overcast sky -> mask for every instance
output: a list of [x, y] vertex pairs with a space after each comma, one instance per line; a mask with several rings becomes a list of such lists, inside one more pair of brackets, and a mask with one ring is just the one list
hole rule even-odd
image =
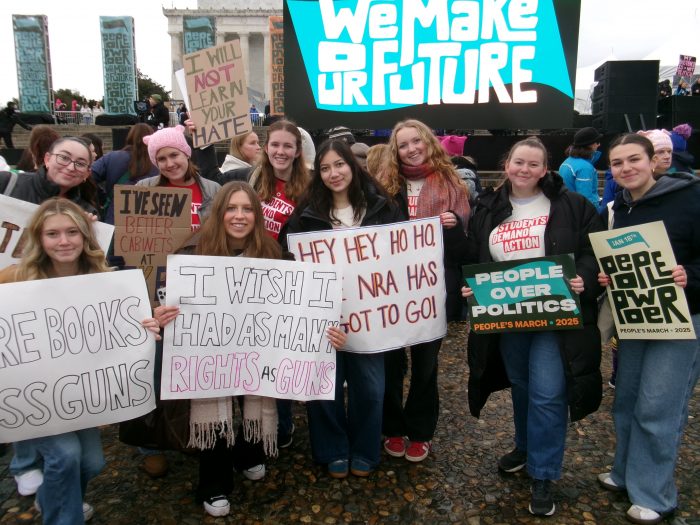
[[[53, 82], [54, 89], [68, 88], [80, 91], [85, 97], [99, 99], [103, 94], [102, 65], [99, 16], [133, 16], [135, 20], [137, 65], [142, 72], [171, 90], [170, 38], [167, 32], [167, 20], [162, 13], [162, 7], [196, 8], [196, 0], [76, 0], [65, 2], [53, 0], [3, 0], [0, 4], [0, 69], [2, 76], [0, 87], [0, 104], [18, 95], [11, 14], [48, 15]], [[582, 0], [576, 89], [588, 89], [593, 81], [593, 71], [597, 65], [609, 59], [625, 60], [660, 59], [663, 65], [676, 65], [680, 53], [700, 57], [700, 0]]]

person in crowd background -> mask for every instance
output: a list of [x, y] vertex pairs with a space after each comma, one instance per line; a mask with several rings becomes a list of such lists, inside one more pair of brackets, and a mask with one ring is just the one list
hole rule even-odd
[[[345, 478], [349, 472], [360, 477], [367, 477], [379, 464], [385, 377], [384, 356], [380, 353], [354, 353], [339, 350], [336, 356], [335, 401], [311, 401], [306, 403], [313, 460], [326, 466], [329, 474], [332, 478]], [[316, 156], [313, 176], [307, 192], [283, 228], [280, 238], [286, 248], [286, 234], [395, 223], [405, 218], [398, 207], [362, 168], [347, 143], [339, 139], [333, 139], [322, 144]], [[347, 384], [348, 401], [346, 409], [344, 384]]]
[[231, 140], [229, 151], [220, 169], [222, 173], [235, 169], [242, 168], [250, 168], [258, 162], [262, 148], [260, 145], [258, 135], [253, 131], [237, 135]]
[[154, 130], [158, 130], [169, 127], [170, 122], [170, 115], [168, 110], [163, 103], [162, 96], [159, 94], [153, 94], [149, 96], [148, 101], [150, 108], [146, 118], [146, 123], [150, 125]]
[[691, 137], [693, 129], [687, 122], [676, 126], [672, 129], [671, 138], [673, 148], [672, 159], [672, 163], [669, 172], [681, 171], [693, 174], [694, 172], [695, 157], [688, 150], [687, 142]]
[[451, 157], [451, 161], [454, 165], [457, 172], [460, 178], [466, 185], [469, 193], [470, 208], [474, 206], [477, 198], [483, 190], [477, 170], [478, 168], [477, 164], [473, 157], [460, 155]]
[[24, 122], [19, 116], [14, 102], [9, 101], [4, 109], [0, 110], [0, 138], [3, 138], [6, 148], [14, 148], [14, 144], [12, 138], [12, 132], [16, 123], [27, 130], [31, 130], [33, 128]]
[[45, 155], [50, 149], [54, 142], [60, 138], [60, 135], [50, 126], [42, 124], [34, 126], [30, 134], [28, 147], [24, 151], [17, 165], [17, 169], [27, 172], [35, 172], [38, 168], [44, 164]]
[[678, 84], [674, 93], [675, 96], [687, 96], [691, 94], [690, 89], [688, 84], [685, 80], [681, 79]]
[[[104, 255], [97, 242], [90, 219], [78, 205], [66, 199], [52, 197], [43, 202], [33, 216], [26, 230], [27, 240], [22, 259], [19, 263], [0, 271], [0, 285], [6, 283], [107, 272], [109, 268], [106, 264]], [[27, 440], [17, 443], [37, 452], [42, 471], [42, 482], [38, 488], [35, 506], [42, 514], [43, 523], [54, 525], [73, 525], [89, 520], [94, 512], [93, 507], [84, 501], [87, 485], [105, 466], [99, 428], [88, 428], [81, 430]], [[159, 338], [158, 323], [154, 318], [143, 319], [142, 325], [154, 333], [154, 337]]]
[[654, 147], [655, 156], [654, 173], [655, 178], [659, 178], [668, 172], [672, 164], [673, 145], [670, 132], [664, 129], [654, 129], [650, 130], [641, 130], [637, 132], [651, 141]]
[[101, 190], [102, 197], [100, 205], [102, 220], [110, 224], [114, 224], [114, 205], [113, 200], [114, 186], [118, 184], [132, 185], [145, 178], [157, 176], [159, 172], [157, 167], [151, 162], [147, 146], [144, 142], [143, 138], [154, 133], [153, 128], [145, 123], [140, 123], [132, 126], [127, 134], [125, 146], [121, 150], [111, 151], [94, 162], [91, 174], [93, 180]]
[[388, 144], [380, 143], [370, 147], [367, 153], [367, 171], [374, 179], [383, 169], [383, 164], [387, 161], [388, 151]]
[[585, 127], [578, 131], [574, 136], [572, 145], [567, 148], [566, 153], [567, 157], [559, 168], [559, 174], [562, 178], [565, 185], [569, 190], [583, 195], [597, 208], [600, 200], [598, 189], [599, 179], [595, 166], [601, 155], [599, 148], [602, 136], [594, 127]]
[[[396, 124], [390, 137], [387, 160], [377, 177], [389, 194], [398, 201], [406, 218], [412, 219], [439, 216], [443, 229], [445, 253], [444, 262], [447, 297], [447, 319], [462, 319], [462, 301], [459, 291], [461, 279], [461, 268], [453, 253], [465, 242], [465, 231], [470, 213], [468, 193], [444, 150], [431, 130], [420, 121], [409, 119]], [[417, 462], [423, 461], [429, 454], [439, 415], [438, 374], [438, 357], [442, 338], [411, 346], [411, 375], [409, 389], [405, 404], [403, 400], [404, 368], [406, 364], [405, 349], [385, 352], [385, 371], [386, 381], [383, 418], [384, 448], [389, 455]]]
[[700, 75], [692, 85], [691, 88], [691, 95], [694, 96], [700, 96]]
[[[569, 281], [572, 291], [579, 295], [583, 322], [582, 330], [490, 333], [470, 332], [467, 346], [470, 371], [468, 393], [471, 414], [478, 417], [490, 393], [507, 387], [510, 382], [515, 428], [515, 448], [500, 458], [497, 468], [507, 474], [526, 468], [532, 479], [529, 511], [536, 516], [551, 516], [556, 509], [550, 484], [561, 477], [568, 417], [575, 422], [598, 409], [602, 396], [600, 365], [601, 354], [600, 337], [596, 324], [597, 300], [601, 290], [597, 281], [598, 268], [588, 234], [604, 229], [603, 223], [594, 206], [583, 195], [567, 190], [560, 176], [548, 171], [548, 151], [539, 139], [531, 137], [515, 143], [508, 153], [504, 168], [505, 180], [496, 188], [488, 188], [482, 193], [470, 222], [467, 248], [463, 261], [470, 264], [523, 259], [542, 256], [573, 254], [577, 275]], [[538, 225], [530, 227], [528, 235], [540, 239], [533, 248], [506, 249], [506, 242], [498, 240], [499, 231], [504, 228], [516, 228], [522, 221]], [[466, 297], [472, 295], [473, 289], [464, 286], [461, 293]]]
[[[657, 157], [654, 144], [640, 134], [625, 134], [613, 141], [608, 151], [613, 176], [622, 189], [616, 196], [611, 211], [613, 228], [629, 227], [662, 220], [678, 266], [667, 269], [675, 285], [684, 291], [689, 306], [696, 337], [692, 339], [621, 339], [618, 348], [618, 369], [613, 413], [616, 437], [615, 455], [612, 470], [599, 475], [598, 480], [604, 488], [613, 491], [626, 491], [631, 505], [627, 511], [628, 518], [635, 523], [651, 525], [658, 523], [674, 512], [678, 504], [678, 492], [673, 477], [684, 427], [688, 418], [688, 404], [700, 374], [700, 347], [697, 336], [700, 332], [700, 208], [696, 205], [700, 199], [700, 178], [684, 173], [669, 174], [657, 179], [655, 166]], [[598, 277], [601, 285], [610, 286], [610, 277], [601, 272]]]

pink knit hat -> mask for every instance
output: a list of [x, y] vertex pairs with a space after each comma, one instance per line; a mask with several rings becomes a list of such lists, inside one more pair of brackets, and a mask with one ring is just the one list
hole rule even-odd
[[181, 124], [174, 127], [163, 128], [150, 135], [143, 137], [143, 141], [147, 146], [150, 159], [154, 166], [157, 166], [156, 157], [159, 150], [165, 147], [171, 147], [183, 152], [189, 159], [191, 156], [191, 149], [186, 140], [184, 134], [185, 129]]
[[673, 145], [671, 139], [670, 134], [667, 130], [661, 129], [651, 129], [653, 130], [642, 131], [638, 131], [638, 134], [643, 135], [652, 142], [655, 152], [663, 148], [668, 148], [673, 149]]
[[451, 156], [460, 156], [464, 154], [464, 144], [468, 137], [464, 136], [450, 135], [446, 135], [439, 139], [439, 140], [444, 150]]

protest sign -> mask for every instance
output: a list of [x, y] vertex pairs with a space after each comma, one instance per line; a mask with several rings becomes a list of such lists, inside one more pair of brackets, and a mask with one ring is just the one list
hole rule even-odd
[[463, 266], [463, 274], [466, 284], [475, 293], [468, 298], [471, 328], [474, 332], [483, 333], [577, 329], [581, 329], [583, 325], [578, 295], [572, 291], [568, 280], [576, 276], [574, 260], [572, 255], [558, 255], [535, 258]]
[[159, 186], [114, 185], [115, 238], [114, 253], [124, 258], [126, 265], [142, 269], [147, 282], [149, 296], [153, 305], [157, 305], [156, 289], [164, 285], [167, 255], [173, 253], [191, 233], [191, 219], [192, 205], [191, 192], [186, 188], [171, 188]]
[[233, 40], [220, 45], [184, 55], [183, 61], [186, 78], [189, 114], [196, 127], [192, 135], [194, 146], [198, 148], [217, 142], [231, 139], [236, 136], [253, 130], [248, 109], [248, 94], [243, 60], [239, 40]]
[[23, 112], [38, 112], [51, 113], [53, 107], [51, 66], [48, 29], [48, 18], [44, 15], [12, 15], [18, 87], [19, 91], [19, 106]]
[[142, 272], [131, 270], [4, 284], [0, 285], [0, 443], [53, 435], [128, 420], [150, 412], [155, 406], [153, 380], [155, 340], [141, 325], [141, 320], [152, 316]]
[[343, 273], [343, 301], [341, 322], [348, 334], [348, 341], [343, 350], [360, 353], [380, 352], [441, 338], [446, 334], [445, 288], [442, 229], [439, 218], [430, 218], [381, 226], [343, 229], [290, 235], [287, 240], [289, 248], [299, 262], [329, 263], [341, 268]]
[[327, 327], [339, 325], [342, 275], [338, 269], [328, 265], [311, 266], [293, 262], [239, 257], [222, 257], [170, 255], [167, 267], [167, 305], [179, 305], [180, 311], [176, 319], [165, 327], [161, 390], [161, 399], [205, 398], [251, 394], [271, 397], [302, 400], [333, 399], [335, 386], [335, 351], [326, 337]]
[[[39, 205], [6, 196], [0, 194], [0, 269], [19, 262], [26, 239], [25, 230]], [[114, 226], [100, 222], [92, 222], [98, 244], [103, 251], [107, 253], [114, 231]]]
[[138, 100], [134, 18], [129, 16], [100, 16], [100, 29], [102, 44], [102, 53], [104, 92], [104, 104], [105, 112], [109, 114], [135, 114], [134, 101]]
[[663, 222], [658, 221], [626, 228], [621, 228], [588, 234], [601, 270], [611, 278], [612, 282], [606, 289], [619, 339], [696, 339], [685, 294], [682, 288], [674, 284], [671, 274], [676, 262]]
[[696, 64], [696, 57], [685, 55], [680, 55], [676, 73], [676, 76], [685, 77], [691, 77], [694, 75]]

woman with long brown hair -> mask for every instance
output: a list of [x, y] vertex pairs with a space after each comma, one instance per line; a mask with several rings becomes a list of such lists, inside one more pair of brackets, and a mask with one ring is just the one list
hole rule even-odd
[[[226, 516], [230, 510], [228, 495], [233, 490], [233, 470], [244, 470], [264, 464], [265, 453], [275, 456], [277, 452], [277, 435], [276, 416], [271, 423], [267, 416], [276, 412], [276, 399], [255, 396], [243, 396], [242, 415], [244, 422], [261, 429], [260, 440], [252, 443], [234, 434], [233, 417], [234, 402], [231, 397], [191, 401], [190, 418], [190, 444], [201, 450], [199, 457], [199, 481], [197, 489], [197, 499], [202, 502], [206, 512], [213, 516]], [[205, 221], [201, 229], [192, 236], [178, 253], [196, 255], [280, 259], [282, 255], [281, 247], [265, 231], [262, 207], [255, 191], [246, 182], [232, 181], [224, 186], [213, 201], [209, 218]], [[155, 316], [163, 326], [174, 320], [180, 310], [177, 306], [161, 306], [156, 309]], [[329, 341], [339, 348], [345, 342], [345, 334], [338, 327], [331, 327], [328, 332]], [[217, 437], [214, 443], [209, 444], [201, 436], [200, 428], [209, 428], [215, 425]], [[225, 423], [216, 415], [226, 413]], [[214, 413], [215, 420], [208, 420], [208, 413]], [[234, 440], [236, 447], [243, 447], [234, 453]]]

